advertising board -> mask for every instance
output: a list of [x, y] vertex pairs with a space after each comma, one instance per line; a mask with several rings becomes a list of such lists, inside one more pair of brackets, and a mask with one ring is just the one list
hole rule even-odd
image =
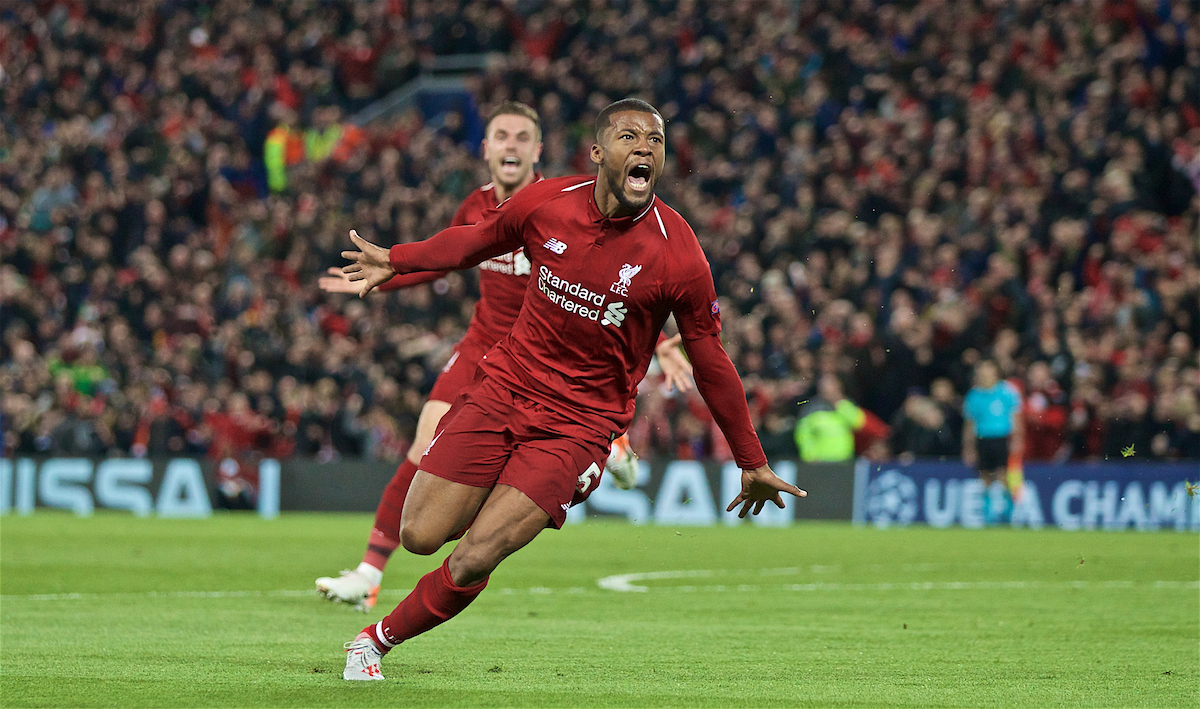
[[[1014, 503], [1008, 523], [1015, 527], [1055, 526], [1065, 530], [1092, 529], [1117, 530], [1200, 530], [1200, 498], [1191, 487], [1200, 477], [1200, 466], [1195, 463], [1100, 463], [1028, 464], [1025, 468], [1025, 492]], [[856, 468], [853, 519], [856, 523], [887, 527], [923, 523], [935, 527], [957, 526], [983, 527], [984, 494], [1003, 495], [998, 486], [985, 492], [974, 471], [959, 463], [929, 462], [874, 464], [860, 462]]]
[[[0, 460], [0, 513], [30, 514], [38, 507], [64, 508], [85, 516], [97, 509], [125, 510], [140, 516], [205, 517], [220, 503], [221, 470], [225, 463], [187, 458], [161, 459], [20, 458]], [[606, 476], [587, 502], [572, 509], [568, 520], [576, 523], [588, 517], [622, 518], [631, 522], [687, 525], [736, 524], [737, 515], [723, 510], [740, 490], [740, 472], [736, 465], [660, 459], [640, 462], [639, 485], [631, 490], [617, 490]], [[373, 512], [395, 468], [393, 463], [374, 461], [341, 461], [322, 463], [310, 460], [267, 460], [247, 472], [255, 482], [255, 506], [261, 515], [271, 517], [282, 511], [320, 511]], [[783, 511], [769, 504], [752, 522], [761, 525], [782, 525], [797, 519], [850, 519], [854, 476], [851, 464], [800, 465], [785, 459], [773, 464], [778, 475], [807, 489], [811, 496], [799, 501], [789, 498]]]
[[[999, 495], [999, 490], [984, 491], [972, 470], [953, 462], [804, 464], [790, 459], [771, 463], [776, 473], [810, 492], [800, 501], [785, 495], [785, 509], [769, 504], [748, 523], [761, 526], [787, 525], [798, 519], [846, 520], [883, 527], [925, 524], [935, 527], [983, 527], [984, 494]], [[229, 498], [220, 491], [228, 481], [228, 463], [190, 458], [154, 459], [19, 458], [0, 460], [0, 513], [32, 514], [37, 508], [61, 508], [86, 516], [98, 509], [124, 510], [138, 516], [207, 517]], [[1193, 463], [1107, 463], [1028, 464], [1025, 489], [1004, 525], [1033, 528], [1200, 531], [1200, 498], [1192, 486], [1200, 476], [1200, 466]], [[606, 475], [586, 503], [569, 510], [569, 524], [592, 519], [623, 519], [635, 524], [694, 525], [740, 524], [737, 514], [724, 509], [740, 490], [740, 470], [732, 463], [658, 459], [641, 462], [637, 487], [619, 491]], [[373, 461], [266, 460], [236, 471], [254, 482], [248, 505], [267, 519], [284, 511], [372, 512], [395, 469], [392, 463]]]

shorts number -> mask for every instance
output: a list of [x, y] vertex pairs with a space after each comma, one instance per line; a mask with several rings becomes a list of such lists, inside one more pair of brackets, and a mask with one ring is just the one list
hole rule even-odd
[[593, 462], [578, 478], [578, 489], [580, 493], [587, 491], [591, 484], [593, 479], [598, 479], [602, 472], [597, 463]]

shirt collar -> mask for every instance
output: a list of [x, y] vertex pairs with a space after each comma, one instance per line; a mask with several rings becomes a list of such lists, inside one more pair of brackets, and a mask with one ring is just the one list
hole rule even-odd
[[[542, 173], [536, 172], [534, 174], [534, 180], [530, 184], [535, 184], [545, 179]], [[495, 183], [494, 180], [488, 183], [493, 192], [493, 197], [492, 202], [496, 201], [497, 192], [495, 192]], [[498, 202], [495, 206], [498, 206], [503, 203]], [[512, 194], [508, 197], [511, 198]]]
[[589, 191], [589, 212], [593, 223], [601, 223], [607, 220], [611, 225], [620, 230], [623, 230], [631, 227], [639, 222], [651, 213], [656, 204], [657, 196], [653, 194], [650, 201], [642, 211], [636, 215], [616, 218], [606, 218], [595, 203], [594, 189]]

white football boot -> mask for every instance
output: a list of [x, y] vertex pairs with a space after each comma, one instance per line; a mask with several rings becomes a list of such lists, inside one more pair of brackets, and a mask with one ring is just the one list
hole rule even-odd
[[346, 664], [343, 675], [344, 680], [364, 681], [379, 680], [385, 679], [381, 673], [380, 662], [382, 654], [369, 634], [363, 631], [353, 641], [343, 644], [347, 653]]
[[622, 435], [613, 441], [606, 464], [605, 469], [612, 477], [614, 484], [622, 490], [628, 490], [636, 487], [639, 467], [637, 455], [633, 452], [626, 434]]
[[319, 577], [315, 582], [317, 591], [328, 600], [352, 605], [358, 610], [364, 613], [368, 612], [375, 606], [380, 587], [377, 583], [373, 586], [367, 578], [357, 571], [343, 570], [339, 577]]

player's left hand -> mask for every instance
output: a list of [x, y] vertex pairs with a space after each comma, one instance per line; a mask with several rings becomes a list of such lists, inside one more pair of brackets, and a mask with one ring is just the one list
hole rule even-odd
[[797, 497], [807, 497], [807, 492], [781, 479], [770, 468], [768, 464], [756, 469], [743, 469], [741, 476], [742, 492], [727, 506], [726, 511], [732, 511], [740, 504], [739, 518], [744, 518], [753, 504], [753, 514], [757, 516], [768, 500], [781, 509], [785, 507], [780, 492], [787, 492]]
[[395, 274], [390, 264], [389, 250], [370, 243], [359, 236], [354, 229], [348, 233], [352, 242], [360, 251], [342, 251], [342, 257], [353, 262], [342, 269], [352, 283], [363, 282], [358, 296], [364, 297], [373, 289], [391, 279]]
[[691, 390], [694, 386], [692, 378], [693, 368], [680, 349], [682, 339], [679, 333], [657, 345], [655, 351], [667, 385], [685, 393]]

